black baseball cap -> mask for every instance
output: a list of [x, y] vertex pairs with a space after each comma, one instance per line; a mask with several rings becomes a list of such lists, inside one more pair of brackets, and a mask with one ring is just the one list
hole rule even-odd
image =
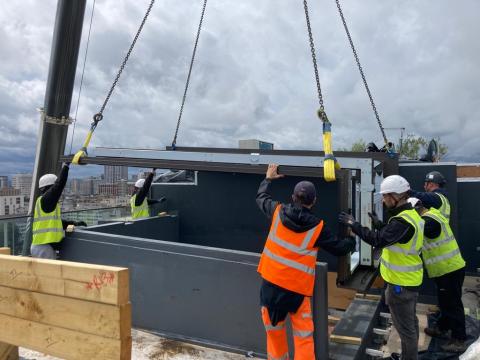
[[293, 194], [299, 202], [303, 204], [304, 205], [311, 205], [314, 201], [316, 197], [316, 191], [315, 187], [313, 183], [309, 181], [302, 181], [298, 183], [297, 183], [294, 189], [294, 193]]

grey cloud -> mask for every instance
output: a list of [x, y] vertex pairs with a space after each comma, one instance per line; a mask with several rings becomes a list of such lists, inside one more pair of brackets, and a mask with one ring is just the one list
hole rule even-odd
[[[302, 2], [280, 1], [230, 0], [208, 4], [178, 141], [179, 145], [210, 146], [236, 146], [239, 138], [258, 138], [274, 142], [277, 148], [321, 149], [321, 125], [315, 114], [318, 103], [303, 11]], [[391, 2], [343, 0], [343, 9], [385, 127], [406, 127], [407, 132], [429, 137], [439, 137], [450, 147], [449, 158], [467, 161], [478, 161], [480, 150], [476, 136], [480, 131], [480, 99], [478, 95], [480, 44], [476, 39], [480, 4], [474, 0], [464, 1], [461, 7], [447, 0]], [[122, 146], [159, 148], [170, 144], [173, 136], [200, 13], [202, 1], [186, 2], [165, 0], [156, 4], [120, 81], [92, 140], [92, 146]], [[6, 54], [0, 65], [0, 135], [4, 142], [3, 148], [24, 142], [18, 151], [29, 152], [33, 163], [39, 115], [33, 110], [43, 102], [56, 1], [30, 2], [2, 4], [0, 19], [0, 38]], [[358, 139], [381, 141], [381, 136], [333, 1], [327, 2], [309, 2], [326, 108], [333, 123], [334, 147], [347, 147]], [[101, 105], [149, 1], [106, 0], [97, 3], [84, 81], [73, 142], [73, 152], [79, 147], [89, 127], [92, 116]], [[84, 40], [80, 54], [76, 93], [83, 60]], [[86, 37], [90, 10], [87, 6], [83, 41]], [[391, 130], [386, 133], [393, 138], [398, 138], [398, 131]], [[67, 146], [68, 153], [73, 130], [71, 126]], [[72, 114], [76, 105], [76, 94], [72, 103]]]

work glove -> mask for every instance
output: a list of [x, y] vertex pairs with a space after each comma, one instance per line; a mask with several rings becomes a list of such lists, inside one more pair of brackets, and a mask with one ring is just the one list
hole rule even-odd
[[374, 229], [381, 229], [384, 225], [384, 224], [378, 217], [378, 216], [375, 211], [373, 211], [370, 213], [369, 211], [368, 215], [371, 219], [372, 221], [372, 225]]
[[162, 198], [158, 199], [158, 202], [161, 203], [165, 202], [167, 200], [166, 197], [160, 197]]
[[338, 219], [340, 223], [345, 224], [343, 225], [351, 226], [356, 222], [355, 218], [351, 215], [345, 212], [341, 212], [339, 215]]
[[87, 226], [86, 222], [82, 221], [77, 221], [79, 222], [74, 222], [74, 225], [77, 226]]

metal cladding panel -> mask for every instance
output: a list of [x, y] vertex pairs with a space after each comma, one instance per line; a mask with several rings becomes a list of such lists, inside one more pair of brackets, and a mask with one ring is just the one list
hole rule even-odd
[[480, 267], [480, 217], [478, 214], [478, 206], [480, 198], [480, 181], [473, 181], [471, 182], [458, 182], [458, 213], [460, 214], [459, 219], [459, 232], [457, 240], [462, 253], [462, 255], [466, 262], [466, 272], [476, 273], [478, 267]]
[[100, 225], [89, 227], [88, 230], [103, 233], [107, 233], [117, 235], [131, 236], [141, 238], [177, 242], [179, 241], [179, 220], [177, 215], [173, 215], [169, 216], [155, 217], [132, 221], [128, 221], [111, 223], [107, 223]]
[[[206, 249], [202, 247], [135, 239], [129, 242], [128, 237], [123, 236], [120, 244], [115, 235], [83, 231], [79, 231], [68, 236], [62, 251], [62, 258], [66, 260], [126, 267], [130, 269], [130, 289], [133, 312], [133, 326], [163, 334], [168, 337], [193, 341], [220, 348], [244, 352], [252, 351], [258, 354], [266, 354], [265, 331], [261, 320], [259, 308], [259, 291], [261, 279], [256, 271], [258, 260], [258, 254], [238, 253], [224, 250]], [[328, 325], [327, 292], [327, 265], [319, 263], [317, 269], [314, 302], [314, 319], [316, 326], [315, 340], [318, 350], [317, 358], [324, 359], [328, 353]]]
[[[211, 172], [198, 172], [198, 185], [170, 185], [154, 184], [151, 189], [153, 199], [163, 196], [167, 197], [167, 208], [178, 212], [180, 220], [180, 243], [192, 244], [259, 253], [262, 252], [270, 226], [270, 221], [259, 209], [255, 200], [258, 188], [265, 175], [254, 174]], [[313, 210], [325, 223], [332, 231], [336, 232], [338, 226], [337, 217], [340, 207], [340, 187], [339, 182], [326, 182], [321, 178], [286, 177], [275, 181], [271, 184], [271, 192], [273, 199], [286, 203], [290, 201], [295, 184], [302, 180], [308, 180], [313, 182], [317, 189], [317, 201]], [[329, 264], [330, 270], [336, 270], [337, 258], [324, 251], [320, 251], [318, 260]]]

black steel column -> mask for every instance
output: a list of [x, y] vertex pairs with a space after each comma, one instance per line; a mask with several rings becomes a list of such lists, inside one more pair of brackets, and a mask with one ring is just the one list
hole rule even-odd
[[[58, 173], [60, 169], [59, 159], [64, 153], [68, 128], [68, 122], [74, 83], [86, 4], [86, 0], [58, 0], [57, 10], [53, 37], [49, 71], [46, 89], [44, 107], [38, 134], [38, 139], [29, 208], [29, 216], [33, 215], [33, 211], [38, 192], [38, 178], [47, 173]], [[28, 255], [31, 241], [31, 231], [27, 231], [24, 241], [23, 254]]]

